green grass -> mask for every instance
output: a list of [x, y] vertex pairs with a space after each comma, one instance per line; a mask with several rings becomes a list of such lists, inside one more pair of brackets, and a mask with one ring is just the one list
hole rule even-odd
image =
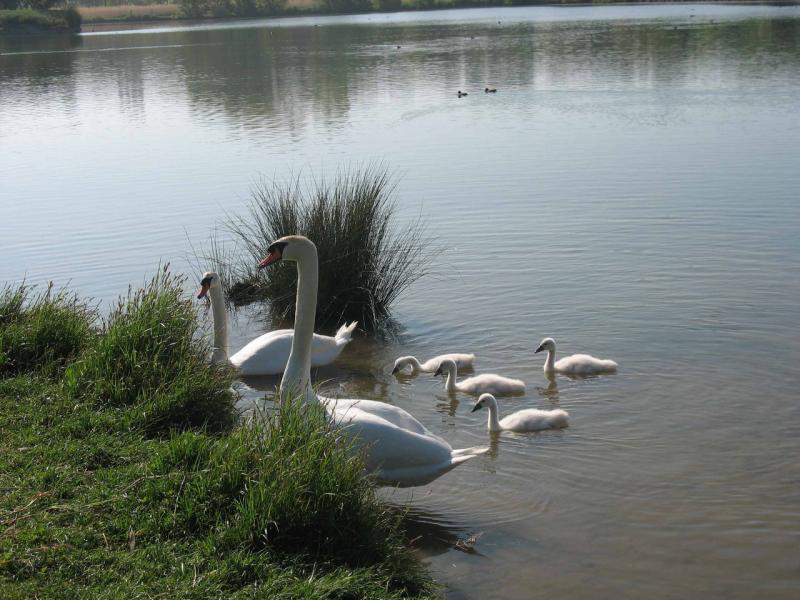
[[[87, 327], [80, 353], [46, 354], [1, 375], [0, 390], [0, 598], [136, 598], [156, 596], [178, 598], [396, 598], [437, 596], [440, 592], [407, 547], [397, 514], [380, 500], [351, 447], [332, 430], [317, 408], [291, 402], [241, 424], [235, 420], [230, 373], [199, 360], [208, 350], [195, 339], [197, 324], [181, 290], [181, 280], [161, 271], [145, 289], [125, 296], [103, 324]], [[46, 306], [74, 307], [74, 320], [90, 322], [84, 305], [71, 297], [9, 289], [3, 297], [7, 317], [0, 321], [0, 336]]]
[[165, 268], [145, 287], [120, 300], [105, 325], [103, 334], [65, 374], [65, 391], [74, 398], [85, 400], [100, 408], [126, 408], [125, 417], [131, 426], [140, 428], [152, 435], [161, 435], [177, 428], [204, 426], [216, 432], [230, 427], [235, 419], [232, 394], [229, 390], [231, 375], [224, 367], [207, 365], [207, 348], [194, 341], [197, 324], [193, 306], [184, 296], [181, 279], [175, 279]]
[[47, 375], [53, 376], [61, 372], [67, 363], [78, 355], [92, 342], [93, 336], [92, 324], [96, 317], [94, 310], [65, 290], [54, 290], [51, 284], [45, 291], [37, 293], [25, 284], [15, 288], [7, 287], [0, 292], [0, 376], [7, 376], [30, 371], [41, 371]]
[[247, 215], [230, 219], [226, 229], [234, 241], [234, 250], [214, 240], [204, 261], [207, 266], [221, 273], [228, 287], [227, 294], [235, 302], [268, 299], [275, 318], [281, 321], [294, 318], [296, 269], [292, 264], [278, 264], [268, 270], [257, 270], [257, 264], [267, 253], [266, 249], [275, 239], [292, 234], [303, 234], [316, 244], [320, 261], [317, 326], [323, 329], [333, 329], [343, 323], [355, 320], [365, 329], [375, 330], [389, 320], [393, 303], [409, 286], [427, 273], [433, 251], [419, 220], [401, 228], [395, 224], [394, 186], [387, 171], [379, 166], [341, 173], [330, 183], [322, 180], [305, 189], [297, 179], [287, 184], [263, 183], [257, 187]]

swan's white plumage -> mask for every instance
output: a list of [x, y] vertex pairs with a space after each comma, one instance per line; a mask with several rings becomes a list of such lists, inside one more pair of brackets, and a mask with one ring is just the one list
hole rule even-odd
[[[282, 373], [287, 363], [294, 335], [294, 329], [283, 329], [269, 332], [251, 341], [236, 353], [230, 357], [230, 361], [239, 371], [240, 375], [269, 375]], [[356, 326], [357, 322], [353, 322], [348, 325], [343, 325], [333, 337], [314, 333], [312, 345], [311, 366], [316, 367], [327, 365], [334, 361], [341, 353], [344, 348], [351, 340], [352, 333]]]
[[399, 372], [407, 367], [411, 367], [412, 372], [420, 371], [425, 372], [435, 372], [439, 367], [443, 360], [452, 360], [456, 362], [458, 369], [468, 369], [473, 367], [475, 354], [467, 353], [449, 353], [434, 357], [422, 363], [415, 356], [406, 356], [400, 357], [395, 361], [394, 366], [393, 373]]
[[299, 393], [309, 402], [318, 402], [325, 410], [332, 422], [345, 431], [354, 435], [357, 447], [363, 451], [367, 467], [380, 483], [403, 487], [427, 484], [472, 457], [487, 452], [489, 448], [470, 448], [454, 450], [445, 440], [433, 434], [411, 415], [400, 408], [381, 402], [356, 399], [339, 399], [317, 396], [310, 384], [311, 346], [316, 305], [318, 266], [317, 252], [313, 243], [301, 236], [287, 236], [270, 245], [270, 255], [259, 266], [266, 266], [282, 258], [296, 262], [298, 271], [295, 336], [288, 363], [281, 382], [280, 391], [283, 397]]
[[[203, 275], [201, 291], [198, 297], [203, 297], [207, 294], [212, 304], [215, 336], [213, 360], [217, 362], [229, 361], [242, 376], [276, 375], [283, 372], [288, 361], [294, 335], [294, 329], [275, 330], [264, 334], [249, 342], [237, 352], [228, 358], [228, 325], [220, 276], [214, 272], [208, 272]], [[326, 336], [314, 333], [311, 354], [311, 367], [317, 367], [327, 365], [335, 360], [352, 338], [352, 333], [358, 323], [354, 322], [340, 327], [335, 336]]]
[[532, 409], [523, 409], [498, 420], [498, 407], [497, 402], [493, 395], [488, 393], [481, 395], [473, 408], [473, 412], [485, 407], [489, 409], [488, 428], [492, 432], [499, 431], [527, 432], [568, 427], [569, 414], [561, 409], [548, 410]]
[[618, 365], [615, 361], [607, 359], [599, 359], [587, 354], [577, 354], [565, 357], [557, 361], [555, 359], [556, 344], [554, 338], [544, 338], [535, 352], [536, 353], [547, 350], [548, 354], [543, 368], [545, 372], [556, 372], [583, 375], [587, 375], [612, 372], [617, 371]]
[[456, 363], [452, 360], [446, 359], [441, 362], [436, 374], [446, 373], [445, 389], [450, 392], [458, 391], [476, 395], [483, 393], [504, 394], [520, 394], [525, 392], [525, 384], [522, 380], [505, 377], [494, 374], [482, 374], [465, 379], [461, 381], [456, 381], [458, 369]]

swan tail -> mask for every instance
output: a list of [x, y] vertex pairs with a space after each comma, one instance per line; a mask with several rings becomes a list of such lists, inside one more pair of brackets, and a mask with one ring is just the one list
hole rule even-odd
[[489, 447], [477, 447], [473, 447], [460, 449], [456, 449], [451, 452], [451, 456], [455, 462], [462, 462], [467, 459], [487, 453], [489, 451]]
[[341, 344], [345, 344], [351, 341], [352, 333], [357, 325], [357, 321], [354, 321], [349, 324], [344, 325], [339, 328], [335, 335], [336, 341]]

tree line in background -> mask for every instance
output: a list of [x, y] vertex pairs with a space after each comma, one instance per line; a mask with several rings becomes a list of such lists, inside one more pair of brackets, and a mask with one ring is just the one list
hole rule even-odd
[[[246, 17], [251, 16], [267, 16], [287, 13], [287, 0], [177, 0], [182, 14], [188, 17], [200, 17], [211, 16], [215, 17], [236, 16]], [[373, 10], [389, 11], [394, 10], [400, 10], [402, 6], [402, 0], [318, 0], [316, 9], [326, 13], [346, 13], [369, 12]], [[430, 7], [434, 5], [434, 0], [420, 0], [424, 2], [428, 2]]]
[[0, 10], [14, 10], [21, 9], [46, 10], [56, 5], [61, 5], [65, 4], [63, 0], [0, 0]]

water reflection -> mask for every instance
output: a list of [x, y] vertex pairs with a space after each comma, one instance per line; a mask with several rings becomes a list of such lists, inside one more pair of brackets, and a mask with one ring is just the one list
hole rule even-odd
[[[797, 361], [775, 361], [775, 356], [797, 356], [800, 285], [797, 189], [800, 8], [697, 6], [692, 20], [686, 6], [629, 7], [504, 9], [503, 25], [486, 10], [380, 16], [381, 26], [346, 16], [316, 31], [303, 19], [149, 33], [0, 42], [30, 54], [0, 55], [0, 155], [10, 176], [0, 179], [0, 199], [14, 208], [0, 223], [3, 279], [74, 281], [82, 295], [112, 300], [162, 256], [174, 260], [186, 251], [186, 230], [204, 235], [227, 209], [238, 214], [256, 176], [382, 157], [401, 173], [398, 218], [424, 218], [448, 252], [439, 275], [417, 284], [397, 303], [398, 334], [383, 338], [356, 336], [333, 365], [312, 375], [326, 394], [382, 400], [400, 406], [457, 448], [489, 444], [491, 451], [407, 497], [423, 524], [444, 524], [429, 564], [462, 597], [529, 598], [531, 590], [557, 597], [663, 598], [708, 595], [708, 581], [722, 582], [718, 597], [784, 595], [798, 587], [793, 534], [798, 500]], [[527, 405], [569, 410], [571, 427], [559, 432], [490, 435], [483, 415], [469, 413], [472, 397], [448, 396], [431, 374], [390, 376], [398, 355], [433, 356], [449, 349], [476, 351], [480, 373], [504, 369], [528, 382], [529, 395], [503, 404], [509, 412]], [[529, 352], [534, 331], [554, 331], [617, 357], [625, 367], [615, 377], [548, 378]], [[260, 333], [281, 326], [246, 310], [236, 316], [230, 347], [239, 348]], [[272, 410], [277, 376], [242, 386], [242, 409]], [[498, 577], [487, 577], [452, 542], [485, 531], [477, 547]], [[475, 91], [459, 101], [455, 89]]]
[[[620, 25], [589, 19], [573, 22], [519, 21], [510, 27], [482, 24], [405, 23], [389, 24], [383, 28], [344, 23], [333, 26], [254, 27], [237, 29], [177, 30], [169, 34], [170, 45], [162, 46], [165, 35], [143, 32], [124, 37], [129, 51], [105, 52], [110, 49], [121, 50], [119, 40], [108, 36], [38, 38], [34, 41], [3, 40], [3, 88], [19, 83], [42, 92], [56, 87], [65, 105], [74, 102], [75, 86], [100, 89], [115, 88], [122, 113], [135, 120], [144, 120], [149, 109], [146, 100], [148, 88], [183, 89], [197, 121], [218, 120], [223, 113], [231, 136], [279, 134], [297, 142], [318, 126], [331, 134], [348, 125], [352, 110], [378, 95], [410, 99], [454, 94], [456, 89], [482, 90], [485, 84], [498, 85], [501, 94], [534, 93], [628, 86], [648, 90], [655, 85], [703, 90], [735, 86], [769, 68], [772, 78], [783, 73], [792, 80], [796, 75], [800, 29], [797, 18], [693, 23], [675, 30], [672, 23], [642, 20]], [[673, 109], [656, 95], [652, 111], [629, 116], [655, 123], [674, 118]], [[570, 93], [562, 98], [562, 110], [583, 111], [585, 99]], [[721, 55], [736, 56], [734, 63], [719, 63], [714, 57]], [[66, 52], [80, 47], [81, 53]], [[152, 48], [148, 53], [135, 48]]]
[[538, 394], [549, 401], [553, 404], [557, 404], [559, 400], [559, 395], [558, 386], [555, 374], [546, 371], [544, 374], [547, 381], [547, 387], [537, 386], [536, 390]]
[[480, 535], [470, 532], [466, 526], [452, 522], [452, 518], [428, 509], [417, 507], [400, 506], [396, 509], [403, 515], [402, 521], [404, 529], [412, 547], [416, 549], [423, 557], [432, 557], [454, 550], [480, 555], [476, 545]]

